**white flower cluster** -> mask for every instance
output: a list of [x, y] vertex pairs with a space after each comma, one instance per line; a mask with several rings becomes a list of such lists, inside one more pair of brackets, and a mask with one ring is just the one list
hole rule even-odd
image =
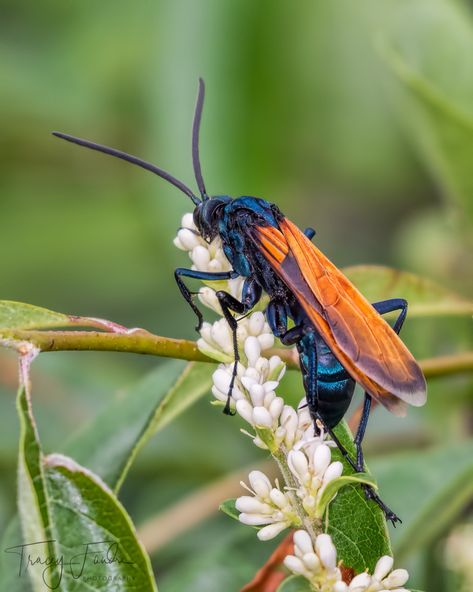
[[292, 572], [297, 575], [301, 575], [308, 579], [317, 591], [324, 592], [344, 592], [347, 584], [343, 584], [341, 570], [337, 567], [336, 550], [331, 538], [329, 534], [321, 534], [316, 537], [315, 546], [307, 532], [303, 530], [299, 530], [294, 533], [294, 555], [288, 555], [284, 561], [284, 565]]
[[300, 526], [300, 520], [297, 514], [293, 509], [289, 496], [281, 490], [277, 481], [274, 488], [269, 479], [262, 471], [255, 470], [250, 472], [249, 476], [250, 488], [244, 482], [240, 483], [251, 495], [241, 496], [236, 501], [236, 509], [241, 512], [239, 519], [242, 523], [253, 526], [264, 526], [259, 529], [257, 535], [260, 540], [270, 540], [276, 536], [285, 529], [291, 526]]
[[[250, 471], [249, 486], [241, 482], [250, 495], [240, 496], [236, 501], [236, 509], [240, 512], [239, 519], [242, 523], [261, 527], [256, 534], [260, 540], [272, 539], [288, 527], [301, 528], [305, 519], [321, 518], [328, 501], [320, 502], [327, 485], [340, 477], [344, 468], [341, 462], [332, 462], [330, 446], [335, 444], [326, 440], [323, 431], [315, 438], [312, 420], [306, 406], [301, 404], [297, 410], [288, 405], [275, 392], [287, 367], [276, 354], [268, 358], [261, 354], [274, 346], [274, 337], [261, 311], [257, 311], [238, 319], [237, 335], [240, 359], [232, 392], [232, 406], [242, 418], [250, 424], [254, 433], [245, 432], [259, 447], [284, 456], [287, 468], [288, 483], [282, 489], [276, 479], [274, 486], [262, 471]], [[319, 534], [313, 542], [306, 530], [299, 530], [294, 534], [295, 554], [287, 556], [284, 562], [287, 568], [294, 573], [306, 577], [318, 592], [408, 592], [402, 587], [408, 578], [407, 572], [399, 569], [391, 572], [393, 559], [385, 556], [378, 561], [373, 576], [366, 573], [359, 574], [348, 585], [343, 582], [336, 558], [336, 551], [330, 536], [326, 534]], [[201, 351], [221, 363], [213, 375], [212, 391], [218, 405], [226, 404], [234, 367], [234, 357], [232, 333], [226, 319], [222, 318], [213, 323], [203, 322], [198, 346]], [[174, 245], [190, 254], [193, 269], [210, 272], [230, 271], [231, 267], [224, 254], [218, 236], [209, 244], [199, 235], [191, 214], [184, 214]], [[199, 291], [199, 300], [207, 307], [223, 315], [214, 290], [225, 290], [240, 300], [244, 278], [210, 282]]]
[[302, 503], [303, 508], [309, 517], [314, 517], [317, 513], [318, 504], [327, 484], [341, 476], [344, 467], [340, 461], [331, 462], [331, 451], [328, 445], [317, 442], [312, 442], [305, 449], [293, 450], [289, 451], [287, 459], [289, 468], [296, 479], [298, 484], [296, 492]]
[[294, 535], [294, 555], [288, 555], [284, 561], [285, 566], [294, 574], [303, 576], [309, 580], [317, 592], [409, 592], [404, 586], [408, 579], [408, 572], [402, 568], [392, 571], [393, 559], [389, 556], [383, 556], [377, 562], [373, 576], [366, 572], [356, 575], [348, 585], [342, 581], [342, 575], [337, 563], [336, 550], [331, 538], [328, 534], [317, 535], [314, 546], [308, 533], [303, 530], [297, 530]]
[[[242, 523], [254, 526], [266, 525], [258, 531], [257, 535], [260, 540], [268, 540], [275, 537], [288, 527], [301, 527], [301, 519], [289, 494], [290, 488], [283, 491], [280, 487], [278, 481], [273, 488], [268, 477], [260, 471], [252, 471], [249, 476], [250, 488], [244, 482], [240, 483], [251, 495], [240, 496], [236, 501], [236, 509], [241, 512], [239, 519]], [[329, 446], [318, 440], [317, 444], [311, 443], [308, 451], [302, 449], [292, 450], [288, 453], [287, 463], [297, 485], [295, 492], [301, 503], [304, 510], [309, 518], [315, 516], [319, 507], [319, 502], [322, 494], [328, 484], [341, 475], [343, 467], [339, 461], [331, 462], [331, 452]]]
[[216, 272], [229, 271], [231, 267], [223, 252], [219, 238], [208, 244], [201, 236], [194, 222], [192, 213], [187, 213], [182, 217], [181, 226], [176, 237], [173, 242], [176, 247], [180, 249], [188, 252], [193, 264], [191, 268], [200, 271]]

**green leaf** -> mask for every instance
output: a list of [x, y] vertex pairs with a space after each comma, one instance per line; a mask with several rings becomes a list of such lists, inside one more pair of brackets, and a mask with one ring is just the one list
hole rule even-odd
[[239, 513], [235, 506], [236, 502], [236, 498], [231, 498], [233, 499], [228, 499], [222, 502], [219, 507], [219, 510], [236, 520], [239, 521]]
[[[24, 540], [33, 559], [39, 558], [44, 564], [28, 565], [28, 573], [31, 578], [35, 592], [44, 592], [45, 584], [51, 588], [58, 587], [65, 592], [76, 590], [80, 587], [97, 590], [128, 590], [132, 587], [139, 590], [148, 591], [157, 590], [154, 580], [149, 559], [137, 539], [133, 525], [125, 510], [105, 484], [95, 475], [69, 458], [60, 454], [43, 457], [28, 395], [23, 385], [18, 393], [18, 411], [20, 419], [20, 442], [18, 482], [19, 508]], [[44, 562], [49, 560], [51, 565], [45, 567]], [[14, 554], [15, 548], [8, 551]]]
[[375, 489], [377, 489], [377, 485], [372, 476], [365, 473], [357, 473], [352, 475], [344, 475], [330, 482], [329, 483], [324, 490], [317, 505], [317, 517], [322, 518], [328, 505], [340, 489], [345, 486], [351, 484], [366, 484], [370, 485]]
[[473, 315], [473, 302], [461, 297], [439, 285], [435, 282], [415, 274], [382, 266], [372, 265], [358, 265], [343, 269], [346, 275], [360, 290], [367, 299], [373, 302], [401, 296], [409, 302], [409, 318], [430, 316]]
[[55, 328], [77, 327], [96, 329], [107, 332], [114, 332], [125, 333], [130, 330], [110, 320], [91, 317], [84, 317], [59, 313], [33, 305], [19, 302], [0, 300], [0, 329], [21, 330], [48, 329]]
[[71, 440], [66, 449], [67, 454], [88, 467], [101, 477], [109, 486], [118, 491], [133, 461], [139, 452], [150, 438], [201, 397], [210, 390], [211, 376], [215, 369], [213, 365], [202, 363], [187, 363], [174, 360], [161, 365], [150, 373], [134, 387], [130, 388], [124, 397], [116, 399], [114, 403], [100, 414]]
[[277, 592], [312, 592], [313, 590], [308, 580], [302, 576], [290, 576], [281, 583], [277, 589]]
[[471, 220], [473, 216], [473, 173], [471, 165], [473, 154], [473, 74], [469, 64], [469, 58], [473, 53], [473, 29], [470, 16], [459, 3], [451, 0], [438, 0], [404, 4], [404, 10], [390, 19], [389, 25], [385, 26], [380, 46], [381, 53], [400, 84], [400, 115], [435, 178], [440, 182], [444, 190]]
[[70, 317], [64, 314], [55, 312], [33, 305], [17, 302], [4, 300], [0, 302], [0, 328], [21, 329], [46, 328], [51, 327], [63, 327], [70, 324]]
[[[128, 590], [132, 587], [139, 590], [157, 590], [148, 556], [137, 539], [135, 530], [131, 520], [112, 492], [98, 477], [69, 458], [62, 455], [49, 455], [44, 459], [48, 496], [48, 501], [51, 514], [51, 533], [56, 542], [56, 552], [71, 560], [75, 556], [80, 565], [75, 570], [71, 562], [70, 569], [65, 569], [63, 588], [75, 587], [74, 579], [78, 577], [100, 589], [111, 590]], [[110, 563], [95, 565], [94, 554], [105, 560], [111, 557]], [[112, 585], [103, 582], [104, 576], [111, 578]], [[80, 563], [85, 560], [83, 572]], [[88, 559], [84, 556], [86, 552], [90, 552]], [[86, 544], [91, 545], [84, 550]]]
[[380, 486], [380, 491], [391, 499], [396, 500], [396, 510], [403, 521], [402, 527], [393, 530], [392, 535], [396, 560], [401, 561], [417, 549], [423, 548], [436, 539], [473, 499], [473, 440], [432, 450], [415, 452], [395, 456], [372, 463]]
[[[350, 484], [340, 489], [334, 501], [329, 505], [328, 512], [329, 525], [328, 532], [332, 537], [336, 548], [338, 560], [342, 560], [347, 567], [353, 568], [357, 572], [361, 572], [367, 569], [372, 573], [378, 559], [383, 555], [392, 555], [384, 514], [377, 504], [367, 499], [361, 486], [357, 484]], [[346, 423], [342, 421], [335, 429], [335, 433], [350, 454], [352, 458], [356, 458], [355, 449], [350, 431]], [[352, 475], [354, 471], [343, 458], [337, 449], [333, 449], [332, 457], [341, 460], [344, 465], [344, 475]], [[385, 491], [381, 489], [381, 495]]]

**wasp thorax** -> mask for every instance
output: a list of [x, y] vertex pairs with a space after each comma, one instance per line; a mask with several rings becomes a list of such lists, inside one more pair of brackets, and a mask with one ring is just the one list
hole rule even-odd
[[232, 200], [229, 196], [216, 196], [209, 199], [205, 200], [198, 204], [194, 211], [193, 216], [194, 222], [203, 237], [208, 240], [213, 240], [218, 233], [218, 223], [223, 213], [223, 207]]

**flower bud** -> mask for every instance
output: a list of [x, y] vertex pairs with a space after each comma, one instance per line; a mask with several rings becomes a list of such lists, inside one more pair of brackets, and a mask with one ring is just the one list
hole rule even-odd
[[368, 573], [364, 572], [354, 577], [350, 584], [349, 588], [350, 592], [363, 592], [370, 585], [372, 580], [371, 576]]
[[242, 398], [236, 402], [236, 410], [239, 415], [249, 423], [253, 423], [253, 407], [246, 399]]
[[278, 507], [282, 509], [288, 506], [289, 502], [285, 494], [280, 490], [276, 488], [273, 488], [270, 493], [270, 498], [273, 503]]
[[316, 447], [313, 456], [313, 465], [315, 473], [320, 474], [324, 474], [330, 464], [331, 458], [331, 453], [330, 448], [326, 445], [323, 444]]
[[261, 354], [261, 347], [257, 337], [249, 336], [245, 341], [244, 348], [245, 354], [248, 360], [249, 366], [255, 366]]
[[316, 550], [319, 557], [322, 563], [327, 569], [331, 570], [335, 569], [336, 565], [336, 551], [335, 547], [332, 542], [330, 535], [326, 534], [319, 534], [316, 539]]
[[266, 541], [271, 539], [275, 537], [288, 527], [284, 522], [277, 522], [272, 524], [271, 524], [262, 528], [258, 531], [257, 536], [261, 541]]
[[407, 570], [403, 569], [396, 569], [389, 574], [382, 582], [382, 585], [388, 589], [398, 588], [404, 585], [407, 581], [409, 577]]
[[301, 559], [298, 558], [292, 555], [288, 555], [284, 560], [284, 565], [291, 571], [295, 574], [302, 575], [306, 575], [307, 571]]
[[264, 326], [265, 322], [264, 315], [262, 312], [257, 311], [252, 314], [249, 318], [249, 326], [250, 334], [256, 336], [262, 333]]
[[385, 555], [378, 560], [376, 564], [373, 576], [379, 581], [383, 580], [389, 573], [392, 569], [394, 561], [392, 557]]
[[244, 513], [263, 514], [267, 514], [272, 513], [272, 509], [269, 505], [262, 502], [257, 498], [253, 496], [242, 496], [236, 499], [235, 505], [236, 509], [240, 512]]
[[273, 422], [273, 418], [269, 412], [266, 408], [261, 406], [258, 406], [253, 408], [253, 421], [254, 425], [264, 427], [271, 428]]
[[341, 476], [343, 471], [343, 466], [340, 461], [332, 462], [325, 472], [323, 479], [323, 484], [326, 484], [331, 481]]
[[272, 524], [272, 517], [264, 514], [252, 513], [240, 513], [239, 517], [239, 521], [246, 525], [253, 526], [259, 526], [261, 525]]
[[298, 547], [302, 554], [313, 553], [314, 551], [312, 541], [308, 533], [304, 530], [297, 530], [294, 534], [294, 545]]
[[302, 481], [304, 481], [308, 475], [308, 462], [306, 457], [304, 453], [300, 451], [293, 451], [295, 450], [289, 452], [288, 457], [288, 464], [291, 471], [297, 477]]
[[270, 481], [266, 475], [262, 471], [254, 470], [249, 473], [249, 479], [251, 487], [256, 494], [257, 495], [262, 498], [268, 498], [272, 487]]

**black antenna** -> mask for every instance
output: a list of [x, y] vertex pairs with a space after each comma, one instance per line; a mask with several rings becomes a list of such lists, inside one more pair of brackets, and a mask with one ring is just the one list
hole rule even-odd
[[176, 187], [190, 198], [196, 206], [201, 202], [186, 185], [165, 171], [139, 158], [121, 151], [83, 139], [59, 132], [52, 132], [53, 135], [72, 143], [121, 159], [151, 172], [162, 178]]
[[199, 88], [193, 123], [192, 138], [192, 155], [194, 172], [199, 191], [203, 201], [209, 199], [206, 190], [202, 174], [199, 153], [199, 133], [205, 93], [205, 87], [203, 79], [199, 77]]

